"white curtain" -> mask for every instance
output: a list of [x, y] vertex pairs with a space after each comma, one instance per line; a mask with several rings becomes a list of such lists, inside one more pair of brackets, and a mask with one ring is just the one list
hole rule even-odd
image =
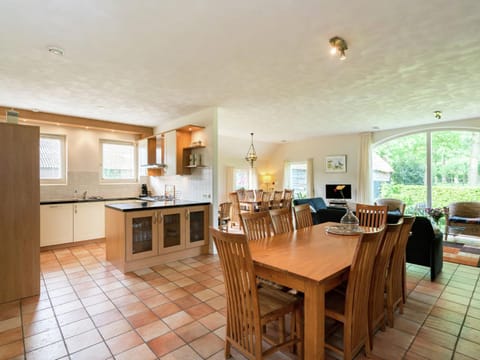
[[371, 149], [372, 141], [372, 132], [361, 134], [360, 150], [359, 159], [359, 172], [358, 185], [357, 202], [362, 203], [368, 204], [372, 202], [371, 196], [372, 190], [371, 174], [372, 168], [372, 153]]

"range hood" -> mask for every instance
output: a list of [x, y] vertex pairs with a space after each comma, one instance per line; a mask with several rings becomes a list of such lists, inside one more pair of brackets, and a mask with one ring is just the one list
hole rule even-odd
[[164, 162], [163, 152], [164, 144], [162, 135], [158, 135], [147, 138], [147, 164], [143, 164], [142, 167], [149, 169], [163, 169], [167, 167], [167, 166]]

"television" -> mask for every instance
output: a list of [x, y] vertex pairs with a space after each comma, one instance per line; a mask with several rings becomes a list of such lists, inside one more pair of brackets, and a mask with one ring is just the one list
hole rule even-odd
[[342, 191], [345, 198], [346, 199], [351, 199], [351, 184], [326, 184], [325, 187], [325, 198], [328, 199], [342, 199], [342, 196], [340, 192], [335, 189], [339, 185], [345, 185], [345, 187]]

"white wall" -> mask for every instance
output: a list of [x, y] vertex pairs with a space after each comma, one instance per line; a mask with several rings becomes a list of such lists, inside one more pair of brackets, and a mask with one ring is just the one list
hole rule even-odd
[[41, 185], [40, 192], [41, 201], [63, 199], [73, 199], [75, 189], [80, 194], [87, 190], [89, 196], [102, 196], [106, 198], [121, 197], [138, 196], [140, 189], [139, 183], [131, 184], [100, 184], [100, 161], [101, 161], [99, 140], [102, 139], [136, 141], [136, 136], [131, 134], [103, 131], [71, 127], [41, 125], [39, 131], [43, 134], [50, 134], [65, 135], [67, 144], [67, 185]]

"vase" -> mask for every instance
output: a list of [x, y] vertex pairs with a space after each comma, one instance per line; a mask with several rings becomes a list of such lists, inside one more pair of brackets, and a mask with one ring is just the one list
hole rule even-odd
[[351, 231], [358, 231], [359, 227], [359, 220], [350, 209], [350, 208], [347, 207], [347, 211], [345, 215], [341, 218], [340, 223], [344, 226], [346, 230]]

